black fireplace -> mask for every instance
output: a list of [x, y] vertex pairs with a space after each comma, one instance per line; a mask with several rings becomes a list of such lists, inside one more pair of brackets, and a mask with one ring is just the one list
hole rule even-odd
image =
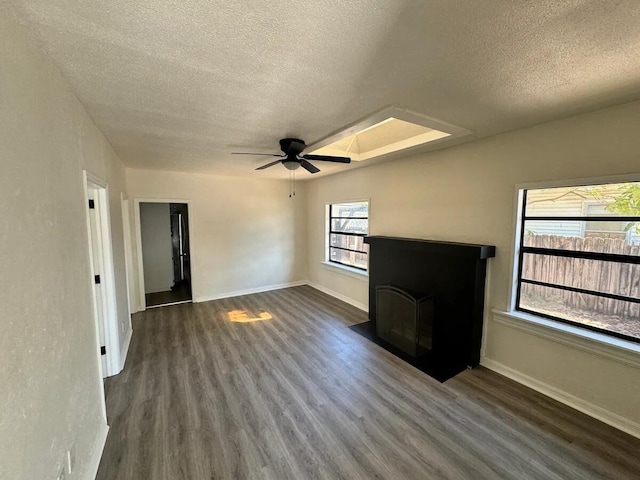
[[418, 298], [413, 294], [392, 285], [380, 285], [375, 287], [377, 317], [376, 326], [376, 333], [378, 337], [394, 346], [414, 358], [419, 358], [432, 349], [433, 325], [433, 296], [425, 296]]
[[450, 378], [468, 367], [474, 367], [479, 364], [483, 322], [484, 296], [487, 259], [495, 256], [495, 246], [377, 236], [368, 236], [364, 241], [370, 245], [369, 262], [369, 322], [353, 328], [390, 351], [441, 381]]

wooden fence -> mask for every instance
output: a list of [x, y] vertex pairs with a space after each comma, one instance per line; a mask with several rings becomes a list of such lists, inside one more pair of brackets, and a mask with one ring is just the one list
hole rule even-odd
[[[522, 278], [584, 289], [626, 296], [640, 299], [640, 265], [551, 256], [524, 254]], [[640, 304], [528, 284], [522, 284], [526, 291], [526, 297], [531, 300], [558, 300], [563, 302], [567, 308], [583, 309], [609, 315], [640, 318]], [[568, 250], [598, 252], [639, 256], [640, 246], [627, 244], [626, 240], [606, 238], [586, 238], [528, 234], [524, 237], [526, 246]]]

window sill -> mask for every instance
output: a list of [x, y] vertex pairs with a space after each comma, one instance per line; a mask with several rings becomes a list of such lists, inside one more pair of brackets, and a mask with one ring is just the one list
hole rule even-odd
[[337, 273], [351, 277], [361, 281], [368, 282], [369, 277], [368, 272], [346, 266], [341, 265], [326, 261], [323, 261], [322, 264], [324, 267], [334, 271]]
[[633, 367], [640, 368], [640, 344], [620, 339], [577, 327], [522, 312], [507, 312], [493, 309], [493, 321], [564, 345], [589, 352]]

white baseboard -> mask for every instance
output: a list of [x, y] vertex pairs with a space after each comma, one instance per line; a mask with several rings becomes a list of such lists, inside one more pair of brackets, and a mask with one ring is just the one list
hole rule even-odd
[[363, 312], [368, 312], [368, 306], [354, 300], [346, 296], [335, 291], [318, 284], [311, 282], [307, 282], [308, 285], [322, 292], [334, 297], [359, 309], [365, 311]]
[[308, 283], [307, 281], [298, 281], [284, 284], [270, 285], [251, 289], [229, 292], [206, 296], [199, 296], [194, 298], [193, 302], [198, 303], [245, 295], [259, 293], [304, 285]]
[[120, 354], [120, 359], [119, 374], [123, 370], [126, 360], [131, 340], [133, 331], [131, 327], [128, 331], [123, 344], [122, 343]]
[[259, 293], [286, 288], [305, 285], [308, 285], [322, 292], [341, 300], [366, 312], [368, 311], [368, 306], [354, 300], [333, 290], [327, 288], [318, 284], [307, 281], [298, 281], [284, 284], [273, 285], [251, 289], [230, 292], [207, 296], [199, 296], [194, 298], [193, 302], [198, 303], [216, 300], [238, 296]]
[[109, 427], [106, 423], [101, 425], [101, 429], [97, 436], [94, 448], [90, 462], [87, 472], [87, 480], [95, 480], [97, 475], [101, 459], [106, 442], [109, 430]]
[[163, 303], [163, 304], [147, 306], [146, 309], [147, 310], [164, 307], [178, 305], [183, 304], [190, 303], [194, 302], [191, 300], [185, 300], [181, 301], [167, 303]]
[[528, 387], [538, 392], [573, 408], [583, 413], [599, 420], [611, 426], [627, 433], [635, 437], [640, 438], [640, 424], [623, 417], [566, 392], [513, 369], [487, 357], [483, 357], [480, 363], [487, 368]]

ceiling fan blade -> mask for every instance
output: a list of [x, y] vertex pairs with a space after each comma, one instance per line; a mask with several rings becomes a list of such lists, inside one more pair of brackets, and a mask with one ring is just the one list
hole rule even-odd
[[322, 161], [326, 161], [342, 163], [350, 163], [351, 159], [348, 157], [342, 157], [330, 156], [320, 155], [306, 154], [301, 157], [307, 160]]
[[312, 174], [320, 172], [320, 169], [319, 169], [304, 159], [302, 159], [301, 162], [301, 166], [305, 169]]
[[254, 170], [260, 170], [265, 169], [272, 166], [282, 162], [282, 160], [276, 160], [276, 161], [269, 163], [265, 165], [259, 167]]
[[232, 155], [249, 155], [268, 156], [278, 157], [282, 157], [285, 155], [280, 154], [260, 153], [240, 152], [231, 152]]

